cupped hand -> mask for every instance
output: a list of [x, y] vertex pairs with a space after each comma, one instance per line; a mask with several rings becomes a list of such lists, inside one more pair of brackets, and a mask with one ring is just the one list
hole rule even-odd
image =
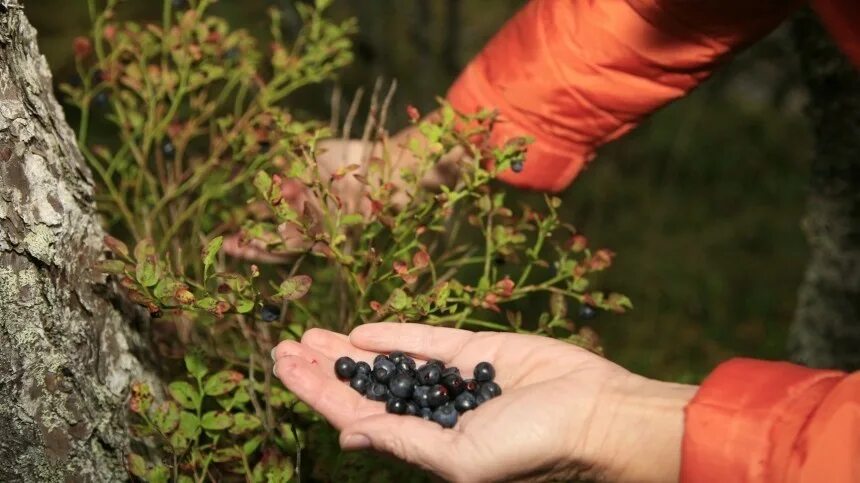
[[[340, 446], [348, 450], [372, 448], [390, 454], [435, 473], [448, 480], [463, 481], [562, 479], [578, 478], [637, 481], [673, 481], [678, 475], [684, 406], [696, 388], [653, 381], [635, 375], [601, 357], [567, 343], [537, 336], [439, 328], [418, 324], [378, 323], [358, 327], [348, 336], [315, 328], [306, 332], [301, 342], [283, 341], [273, 351], [276, 373], [286, 386], [341, 431]], [[504, 394], [462, 415], [454, 429], [446, 429], [420, 418], [387, 414], [382, 403], [367, 400], [334, 376], [333, 365], [337, 358], [344, 355], [371, 363], [377, 354], [401, 350], [420, 360], [438, 359], [468, 375], [478, 362], [489, 361], [496, 367], [496, 379]]]

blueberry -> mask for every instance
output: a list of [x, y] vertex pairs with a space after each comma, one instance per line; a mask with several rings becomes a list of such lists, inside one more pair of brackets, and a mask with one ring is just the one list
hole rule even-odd
[[397, 372], [409, 373], [411, 374], [415, 372], [416, 365], [415, 360], [407, 356], [402, 356], [395, 364]]
[[267, 322], [274, 322], [280, 318], [280, 307], [275, 305], [264, 305], [259, 311], [259, 317], [262, 321]]
[[371, 384], [371, 380], [366, 374], [358, 373], [350, 381], [350, 387], [352, 388], [361, 394], [365, 394], [368, 388]]
[[447, 389], [451, 397], [455, 397], [461, 393], [464, 389], [464, 382], [462, 378], [459, 374], [452, 374], [447, 375], [442, 378], [441, 382], [443, 386]]
[[493, 380], [495, 376], [495, 371], [492, 365], [488, 362], [481, 362], [474, 368], [474, 378], [479, 382], [484, 382]]
[[388, 358], [387, 356], [383, 354], [379, 354], [374, 358], [373, 365], [375, 366], [379, 361], [383, 360], [387, 360]]
[[432, 385], [436, 384], [440, 381], [442, 369], [435, 364], [430, 364], [428, 363], [417, 370], [417, 378], [420, 383], [424, 385]]
[[483, 394], [479, 393], [476, 397], [476, 402], [479, 406], [483, 404], [489, 400], [490, 398]]
[[406, 414], [409, 415], [416, 416], [419, 414], [420, 410], [419, 406], [413, 401], [407, 401], [406, 404]]
[[366, 362], [362, 361], [359, 361], [356, 365], [356, 374], [362, 374], [368, 377], [369, 377], [371, 373], [371, 369], [370, 365]]
[[447, 367], [442, 370], [441, 377], [443, 378], [448, 375], [453, 374], [461, 375], [460, 374], [460, 370], [456, 367]]
[[352, 378], [355, 374], [356, 370], [356, 362], [352, 359], [348, 357], [344, 356], [336, 360], [335, 365], [335, 371], [337, 376], [341, 379], [348, 379]]
[[401, 373], [392, 378], [389, 383], [389, 389], [392, 395], [399, 398], [409, 398], [412, 396], [416, 382], [410, 375]]
[[388, 357], [392, 362], [396, 364], [400, 362], [407, 355], [401, 351], [395, 351], [390, 353]]
[[106, 107], [109, 102], [109, 96], [103, 89], [94, 97], [93, 101], [96, 106], [101, 107]]
[[461, 413], [470, 410], [475, 409], [478, 405], [476, 398], [472, 393], [468, 392], [463, 392], [455, 399], [454, 404], [456, 410]]
[[446, 404], [437, 408], [432, 415], [432, 420], [436, 422], [445, 428], [451, 428], [456, 425], [458, 414], [456, 409], [453, 404]]
[[393, 362], [387, 358], [383, 359], [378, 359], [374, 361], [374, 365], [373, 366], [374, 370], [382, 368], [388, 372], [393, 374], [397, 368], [394, 362]]
[[405, 414], [407, 411], [407, 404], [405, 400], [396, 397], [392, 397], [387, 400], [386, 405], [386, 412], [394, 414]]
[[386, 401], [389, 396], [388, 389], [386, 385], [378, 382], [372, 382], [368, 388], [366, 392], [366, 397], [371, 400], [376, 401]]
[[266, 153], [270, 150], [271, 146], [271, 142], [267, 140], [260, 140], [262, 141], [258, 141], [259, 151], [262, 153]]
[[486, 399], [491, 399], [500, 395], [501, 395], [502, 391], [499, 385], [494, 382], [490, 381], [481, 384], [479, 389], [478, 394], [486, 397]]
[[445, 369], [446, 368], [445, 364], [441, 360], [435, 359], [431, 359], [424, 365], [437, 365], [440, 369], [440, 371]]
[[431, 387], [428, 393], [427, 399], [428, 407], [435, 408], [444, 404], [448, 402], [449, 398], [447, 388], [442, 385], [438, 384]]
[[429, 392], [431, 388], [430, 386], [416, 386], [413, 391], [412, 400], [416, 402], [420, 408], [427, 408], [430, 406], [429, 401]]
[[165, 155], [167, 156], [171, 156], [174, 154], [175, 150], [175, 146], [169, 141], [165, 141], [162, 146], [162, 150]]
[[188, 3], [187, 0], [172, 0], [172, 4], [174, 8], [179, 9], [184, 9], [188, 7]]
[[479, 386], [478, 382], [474, 379], [468, 379], [464, 380], [464, 387], [466, 391], [473, 392], [473, 393], [477, 391]]
[[389, 371], [383, 367], [377, 366], [371, 373], [373, 380], [380, 383], [387, 384], [391, 378], [394, 373], [393, 371]]
[[522, 160], [516, 160], [511, 163], [511, 170], [516, 173], [518, 173], [522, 171], [524, 166], [524, 164]]
[[426, 420], [432, 420], [432, 418], [433, 410], [429, 408], [421, 408], [419, 412], [419, 416]]
[[578, 315], [580, 319], [585, 320], [590, 320], [595, 318], [598, 314], [597, 310], [592, 306], [588, 304], [584, 304], [580, 306]]

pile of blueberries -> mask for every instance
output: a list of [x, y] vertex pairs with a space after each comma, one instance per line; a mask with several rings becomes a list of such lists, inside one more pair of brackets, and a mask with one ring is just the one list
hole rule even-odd
[[376, 357], [372, 367], [366, 362], [357, 362], [349, 357], [341, 357], [335, 363], [335, 373], [341, 380], [348, 380], [353, 389], [371, 400], [385, 402], [388, 413], [418, 416], [435, 422], [446, 428], [455, 426], [459, 415], [501, 394], [501, 387], [494, 382], [495, 370], [489, 362], [480, 362], [474, 369], [474, 378], [464, 379], [457, 367], [446, 367], [442, 361], [430, 360], [418, 369], [414, 359], [399, 351], [394, 351], [387, 356], [381, 354]]

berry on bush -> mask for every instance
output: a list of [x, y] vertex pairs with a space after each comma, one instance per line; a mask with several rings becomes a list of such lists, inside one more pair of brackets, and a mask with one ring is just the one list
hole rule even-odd
[[341, 379], [348, 380], [351, 387], [370, 400], [384, 402], [386, 412], [392, 414], [418, 416], [447, 428], [455, 427], [460, 414], [475, 409], [483, 403], [502, 394], [501, 387], [494, 382], [495, 370], [490, 362], [480, 362], [473, 370], [475, 378], [464, 380], [457, 367], [446, 367], [442, 361], [432, 360], [417, 368], [414, 360], [401, 351], [395, 351], [386, 356], [381, 354], [375, 357], [372, 371], [369, 364], [362, 361], [356, 362], [348, 357], [340, 357], [335, 363], [335, 373]]
[[280, 307], [275, 305], [264, 305], [259, 311], [259, 317], [262, 321], [267, 322], [272, 322], [277, 321], [280, 317]]
[[585, 320], [590, 320], [595, 318], [598, 313], [596, 309], [592, 306], [587, 304], [584, 304], [580, 306], [578, 315], [580, 319]]

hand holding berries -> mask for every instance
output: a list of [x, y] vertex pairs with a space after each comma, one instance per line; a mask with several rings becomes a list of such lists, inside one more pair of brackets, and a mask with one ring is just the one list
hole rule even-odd
[[382, 354], [375, 357], [372, 371], [367, 375], [365, 367], [370, 367], [364, 362], [357, 363], [349, 357], [344, 356], [337, 359], [334, 369], [338, 378], [349, 381], [351, 388], [373, 401], [384, 401], [386, 412], [393, 414], [418, 416], [434, 421], [447, 429], [456, 426], [459, 413], [475, 409], [481, 404], [501, 394], [501, 388], [492, 381], [495, 376], [495, 370], [490, 362], [481, 362], [474, 369], [475, 379], [464, 381], [457, 367], [446, 367], [441, 361], [433, 360], [416, 369], [416, 362], [402, 351], [394, 351], [387, 356]]

